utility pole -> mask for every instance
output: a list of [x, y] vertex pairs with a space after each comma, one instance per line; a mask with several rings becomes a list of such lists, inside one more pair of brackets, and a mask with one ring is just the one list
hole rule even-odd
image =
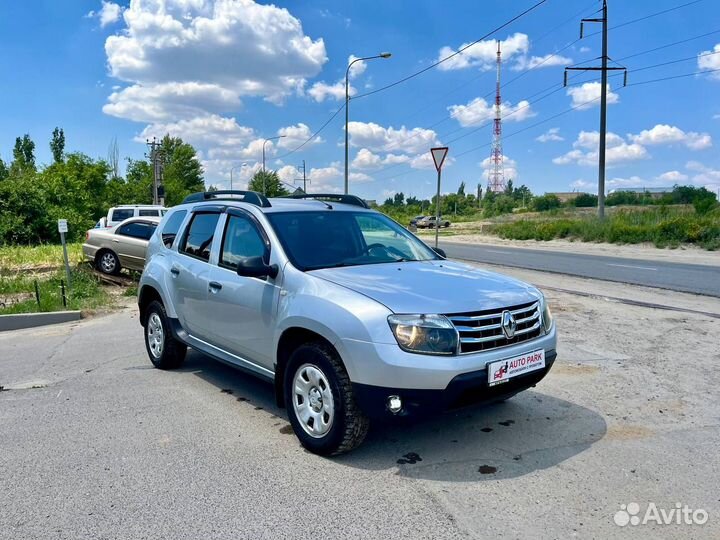
[[625, 70], [624, 87], [627, 82], [627, 69], [623, 67], [608, 67], [608, 51], [607, 34], [608, 30], [607, 7], [607, 0], [603, 0], [602, 17], [582, 19], [580, 25], [580, 38], [583, 38], [584, 22], [602, 23], [602, 54], [600, 67], [566, 67], [564, 75], [564, 86], [567, 86], [567, 71], [601, 71], [600, 130], [599, 137], [598, 189], [598, 218], [604, 218], [605, 198], [605, 174], [606, 152], [607, 112], [607, 85], [608, 71]]
[[163, 177], [163, 167], [164, 169], [163, 158], [161, 148], [161, 144], [154, 136], [152, 140], [146, 139], [146, 143], [150, 150], [149, 155], [145, 155], [150, 158], [153, 168], [153, 187], [152, 191], [153, 199], [153, 204], [164, 206], [165, 199], [164, 187], [162, 183]]
[[307, 187], [306, 189], [307, 182], [311, 182], [311, 179], [306, 178], [306, 165], [305, 160], [303, 160], [302, 165], [302, 179], [299, 178], [294, 180], [298, 181], [302, 181], [303, 183], [303, 192], [307, 194]]
[[477, 189], [477, 204], [478, 208], [480, 207], [482, 192], [481, 184], [479, 183], [478, 182]]

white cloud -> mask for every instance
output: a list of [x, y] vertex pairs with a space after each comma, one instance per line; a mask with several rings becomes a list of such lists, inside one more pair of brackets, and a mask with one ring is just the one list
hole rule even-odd
[[[720, 69], [720, 43], [717, 43], [711, 51], [704, 51], [698, 54], [698, 68], [703, 71], [708, 70], [716, 70]], [[709, 74], [708, 77], [715, 79], [720, 80], [720, 71], [718, 71]]]
[[[207, 183], [214, 183], [213, 174], [223, 175], [226, 168], [224, 159], [260, 159], [261, 150], [257, 152], [260, 139], [251, 128], [242, 126], [229, 114], [241, 110], [243, 97], [259, 97], [277, 104], [293, 93], [303, 93], [307, 79], [317, 75], [327, 59], [323, 38], [314, 39], [304, 34], [301, 22], [286, 9], [245, 0], [134, 0], [121, 12], [126, 28], [106, 39], [105, 46], [109, 75], [126, 83], [111, 93], [103, 110], [106, 114], [148, 124], [136, 138], [141, 141], [147, 136], [177, 135], [190, 142], [205, 156]], [[308, 130], [307, 126], [299, 125], [286, 127], [288, 136], [280, 145], [289, 144]], [[275, 145], [269, 142], [266, 148], [271, 155], [275, 149]]]
[[[602, 84], [598, 82], [589, 82], [579, 86], [574, 86], [570, 87], [566, 90], [566, 94], [571, 97], [571, 103], [572, 107], [576, 107], [581, 110], [590, 108], [594, 106], [598, 106], [600, 102]], [[608, 83], [607, 88], [607, 101], [608, 105], [615, 104], [619, 102], [618, 94], [612, 92]]]
[[101, 9], [97, 12], [93, 10], [86, 14], [86, 17], [91, 18], [99, 18], [101, 28], [103, 28], [118, 21], [122, 13], [122, 9], [121, 6], [110, 1], [103, 0]]
[[[361, 59], [360, 61], [355, 62], [352, 66], [349, 71], [349, 78], [355, 78], [363, 74], [367, 67], [367, 63]], [[351, 54], [348, 58], [348, 65], [360, 57]]]
[[656, 179], [663, 182], [677, 183], [686, 181], [689, 178], [687, 174], [682, 173], [676, 170], [671, 170], [673, 171], [668, 171], [657, 176]]
[[134, 139], [139, 142], [145, 142], [146, 139], [154, 137], [160, 138], [167, 134], [180, 137], [185, 141], [197, 146], [219, 146], [232, 147], [246, 144], [255, 135], [251, 128], [239, 125], [234, 118], [228, 118], [217, 115], [206, 115], [175, 122], [160, 122], [149, 125]]
[[629, 135], [629, 139], [639, 144], [648, 145], [657, 145], [677, 143], [681, 143], [693, 150], [700, 150], [708, 148], [712, 146], [712, 139], [710, 135], [706, 133], [686, 132], [676, 126], [672, 126], [665, 124], [657, 124], [651, 129], [642, 131], [637, 135]]
[[570, 64], [574, 61], [570, 58], [554, 54], [548, 54], [541, 56], [533, 56], [529, 57], [525, 56], [519, 56], [515, 64], [511, 68], [512, 70], [517, 71], [532, 69], [535, 69], [539, 67], [545, 67], [562, 66]]
[[[455, 118], [463, 127], [476, 126], [492, 121], [495, 116], [495, 106], [481, 97], [477, 97], [465, 105], [453, 105], [448, 107], [451, 117]], [[501, 116], [503, 120], [519, 122], [536, 115], [528, 101], [524, 100], [519, 102], [514, 106], [508, 102], [501, 104]]]
[[[316, 82], [308, 89], [307, 93], [317, 102], [323, 102], [327, 98], [332, 98], [338, 101], [345, 100], [345, 85], [344, 80], [340, 80], [333, 84], [328, 84], [324, 82]], [[348, 85], [348, 93], [350, 97], [354, 96], [358, 91], [351, 85]]]
[[594, 187], [597, 192], [597, 183], [590, 182], [583, 179], [577, 179], [569, 184], [570, 188], [574, 191], [581, 191], [590, 192]]
[[[277, 140], [277, 147], [285, 149], [290, 149], [295, 148], [309, 139], [312, 135], [312, 130], [305, 123], [298, 123], [297, 125], [280, 128], [276, 133], [284, 137]], [[304, 147], [305, 148], [325, 142], [322, 138], [318, 136], [306, 143]]]
[[350, 122], [348, 126], [351, 146], [360, 147], [377, 152], [397, 152], [406, 154], [429, 153], [430, 148], [440, 144], [434, 130], [416, 127], [409, 129], [402, 125], [398, 130], [391, 126], [386, 128], [375, 123]]
[[[584, 166], [592, 166], [597, 165], [598, 157], [599, 133], [595, 131], [591, 132], [581, 131], [573, 145], [573, 150], [553, 159], [553, 163], [560, 165], [573, 164]], [[637, 143], [628, 143], [620, 136], [609, 131], [606, 135], [606, 164], [610, 165], [635, 161], [650, 158], [645, 147]]]
[[717, 194], [720, 189], [720, 169], [714, 169], [703, 164], [697, 161], [689, 161], [686, 165], [686, 169], [695, 173], [691, 179], [692, 183], [699, 186], [703, 187]]
[[590, 47], [582, 46], [579, 50], [580, 53], [586, 53], [591, 51]]
[[[439, 70], [455, 70], [473, 67], [482, 70], [489, 70], [494, 68], [497, 54], [497, 42], [493, 39], [478, 42], [466, 50], [439, 65]], [[503, 59], [507, 61], [518, 55], [525, 55], [529, 49], [529, 37], [523, 33], [516, 33], [501, 41], [501, 51]], [[444, 45], [439, 51], [438, 60], [453, 54], [457, 50]], [[464, 43], [458, 49], [465, 47], [469, 44]]]
[[564, 139], [559, 133], [559, 128], [555, 127], [556, 128], [551, 128], [546, 132], [534, 139], [542, 143], [563, 141]]

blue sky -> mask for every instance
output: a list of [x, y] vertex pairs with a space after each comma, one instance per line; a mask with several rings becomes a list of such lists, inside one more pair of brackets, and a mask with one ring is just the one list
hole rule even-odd
[[[285, 138], [266, 144], [268, 166], [277, 169], [290, 184], [299, 174], [295, 167], [306, 160], [312, 190], [342, 190], [344, 111], [302, 149], [289, 153], [320, 127], [343, 102], [343, 77], [349, 58], [390, 51], [393, 57], [358, 64], [350, 83], [358, 96], [407, 76], [480, 37], [532, 5], [534, 1], [380, 2], [295, 1], [260, 5], [249, 0], [27, 1], [0, 5], [0, 104], [0, 157], [9, 162], [15, 137], [28, 132], [36, 142], [38, 162], [50, 162], [48, 140], [55, 125], [65, 129], [68, 150], [105, 158], [112, 138], [117, 137], [122, 157], [142, 158], [145, 138], [170, 132], [192, 143], [199, 151], [207, 183], [227, 187], [232, 166], [236, 185], [243, 185], [260, 164], [263, 138], [286, 134]], [[439, 143], [450, 145], [450, 160], [443, 173], [443, 191], [455, 191], [462, 180], [470, 187], [485, 185], [490, 147], [494, 81], [494, 38], [503, 41], [504, 147], [507, 177], [536, 191], [596, 190], [598, 109], [599, 84], [592, 72], [576, 76], [574, 87], [560, 88], [565, 64], [593, 65], [600, 54], [599, 34], [577, 41], [580, 17], [593, 17], [601, 2], [594, 0], [547, 0], [542, 6], [453, 59], [391, 89], [351, 100], [351, 191], [378, 200], [398, 191], [429, 198], [436, 182], [428, 148]], [[621, 186], [659, 186], [686, 183], [720, 189], [720, 71], [622, 89], [622, 77], [612, 77], [608, 123], [608, 189]], [[684, 4], [689, 0], [609, 1], [609, 55], [629, 69], [628, 84], [720, 68], [720, 3], [705, 0], [631, 24], [624, 23]], [[632, 55], [683, 40], [681, 44], [625, 59]], [[641, 69], [675, 60], [681, 61], [650, 69]], [[599, 31], [599, 25], [589, 25], [586, 33]]]

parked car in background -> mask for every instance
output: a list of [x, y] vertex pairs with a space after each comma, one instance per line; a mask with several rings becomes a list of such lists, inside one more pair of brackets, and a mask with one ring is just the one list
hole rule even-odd
[[[421, 219], [417, 221], [416, 226], [419, 228], [426, 228], [435, 229], [437, 221], [436, 216], [426, 216]], [[450, 222], [442, 217], [441, 216], [439, 223], [439, 227], [446, 228], [450, 226]]]
[[85, 258], [93, 262], [98, 270], [107, 274], [116, 274], [123, 268], [142, 271], [145, 264], [145, 258], [148, 242], [161, 219], [160, 217], [143, 217], [141, 218], [130, 218], [109, 229], [89, 229], [86, 234], [86, 240], [82, 247]]
[[421, 220], [425, 219], [427, 217], [424, 215], [418, 215], [420, 216], [416, 216], [410, 220], [410, 225], [417, 225], [417, 223]]
[[145, 205], [139, 204], [137, 205], [122, 205], [115, 207], [109, 208], [107, 215], [104, 219], [104, 225], [101, 225], [102, 219], [97, 223], [96, 228], [106, 227], [104, 228], [110, 228], [115, 226], [127, 219], [135, 217], [163, 217], [167, 211], [165, 207], [158, 205]]

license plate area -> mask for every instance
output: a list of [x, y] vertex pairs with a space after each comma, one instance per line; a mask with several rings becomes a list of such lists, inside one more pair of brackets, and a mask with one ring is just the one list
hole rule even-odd
[[488, 386], [494, 386], [504, 383], [515, 377], [536, 371], [545, 367], [545, 353], [544, 349], [539, 349], [528, 353], [501, 360], [488, 364]]

